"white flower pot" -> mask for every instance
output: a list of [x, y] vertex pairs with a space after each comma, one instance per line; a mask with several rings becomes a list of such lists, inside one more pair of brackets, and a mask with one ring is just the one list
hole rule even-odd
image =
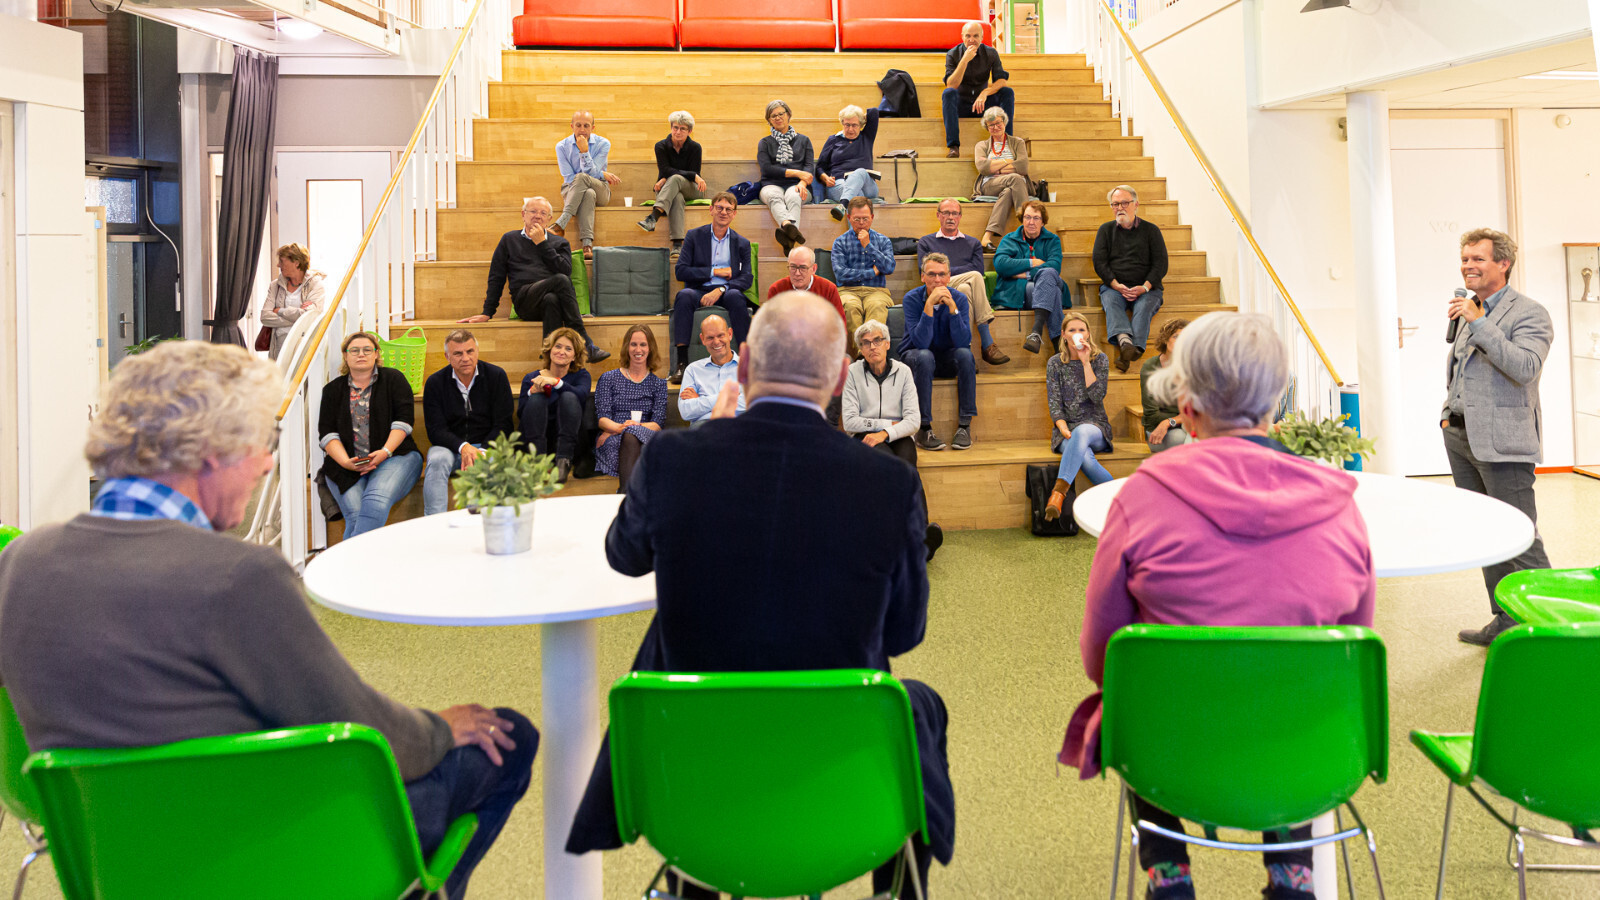
[[485, 545], [486, 552], [491, 555], [510, 555], [529, 551], [531, 547], [535, 503], [529, 502], [521, 505], [520, 516], [514, 507], [493, 507], [482, 510], [480, 516], [483, 522]]

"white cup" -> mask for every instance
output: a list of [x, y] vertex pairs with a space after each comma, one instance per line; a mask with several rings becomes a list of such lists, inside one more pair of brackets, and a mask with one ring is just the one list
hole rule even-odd
[[631, 411], [630, 422], [636, 424], [640, 423], [642, 419], [642, 411], [636, 410]]
[[1058, 195], [1056, 191], [1049, 191], [1048, 193], [1050, 202], [1055, 204]]
[[633, 207], [633, 197], [623, 197], [625, 207]]
[[1074, 333], [1072, 336], [1072, 343], [1074, 348], [1080, 350], [1084, 348], [1085, 344], [1085, 339], [1083, 335]]

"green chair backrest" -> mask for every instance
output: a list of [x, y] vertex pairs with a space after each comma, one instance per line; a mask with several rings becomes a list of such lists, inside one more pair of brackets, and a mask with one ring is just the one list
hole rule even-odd
[[831, 263], [831, 249], [825, 247], [812, 249], [816, 260], [817, 270], [815, 274], [830, 282], [837, 284], [836, 278]]
[[23, 534], [22, 530], [12, 526], [0, 525], [0, 550], [3, 550], [12, 541]]
[[610, 749], [620, 834], [628, 843], [643, 835], [668, 861], [697, 880], [734, 895], [770, 897], [816, 894], [846, 882], [889, 860], [911, 834], [927, 828], [919, 765], [909, 702], [902, 685], [887, 673], [871, 670], [690, 674], [634, 672], [616, 681], [610, 692]]
[[1176, 816], [1208, 826], [1262, 831], [1310, 820], [1350, 798], [1368, 775], [1381, 782], [1387, 776], [1388, 718], [1385, 647], [1377, 634], [1363, 627], [1223, 627], [1131, 625], [1114, 633], [1106, 652], [1101, 733], [1103, 766], [1117, 770], [1133, 792]]
[[584, 258], [581, 250], [572, 251], [572, 268], [571, 281], [573, 285], [580, 314], [585, 315], [590, 315], [590, 295], [588, 269], [587, 262]]
[[759, 305], [764, 298], [765, 286], [760, 277], [759, 268], [759, 243], [752, 240], [750, 244], [749, 262], [753, 280], [751, 286], [745, 292], [747, 298], [752, 305]]
[[1562, 624], [1600, 622], [1600, 567], [1570, 569], [1528, 569], [1510, 573], [1499, 582], [1495, 590], [1495, 599], [1505, 612], [1522, 624]]
[[414, 825], [390, 749], [380, 733], [363, 725], [336, 723], [246, 734], [202, 738], [148, 748], [51, 750], [34, 753], [23, 768], [38, 790], [58, 877], [67, 900], [134, 897], [223, 898], [234, 900], [289, 896], [353, 900], [397, 897], [423, 870]]
[[33, 785], [23, 774], [23, 766], [29, 752], [21, 725], [9, 696], [9, 689], [0, 686], [0, 806], [17, 818], [32, 823], [40, 823], [40, 803], [37, 791]]
[[1519, 626], [1502, 633], [1489, 647], [1480, 691], [1470, 771], [1499, 793], [1535, 813], [1586, 829], [1600, 827], [1600, 718], [1574, 691], [1588, 691], [1600, 681], [1600, 624]]

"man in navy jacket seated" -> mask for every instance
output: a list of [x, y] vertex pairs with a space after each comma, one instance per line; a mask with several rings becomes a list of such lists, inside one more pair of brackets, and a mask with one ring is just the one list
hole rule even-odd
[[[834, 307], [809, 293], [787, 292], [766, 303], [740, 358], [739, 375], [749, 405], [743, 416], [715, 418], [699, 428], [662, 432], [641, 459], [605, 543], [612, 568], [633, 577], [655, 572], [658, 610], [634, 662], [635, 671], [773, 671], [852, 668], [889, 669], [889, 659], [915, 648], [924, 637], [928, 596], [924, 514], [918, 472], [897, 459], [869, 448], [826, 423], [824, 407], [843, 382], [847, 367], [844, 330]], [[947, 712], [937, 693], [921, 682], [904, 680], [916, 725], [930, 841], [913, 840], [923, 884], [932, 857], [947, 865], [954, 848], [954, 802], [945, 749]], [[608, 751], [604, 745], [565, 846], [569, 854], [620, 847]], [[725, 505], [719, 515], [718, 554], [728, 567], [723, 589], [706, 590], [703, 517], [704, 476], [715, 471], [720, 493], [766, 501]], [[881, 527], [857, 530], [846, 553], [837, 538], [841, 510], [866, 509]], [[875, 892], [890, 887], [895, 860], [873, 872]], [[719, 413], [730, 414], [737, 395], [729, 385], [720, 396]], [[704, 897], [709, 894], [689, 884], [676, 890], [680, 897]]]
[[424, 516], [445, 512], [448, 504], [448, 480], [455, 472], [470, 467], [490, 440], [513, 431], [513, 397], [505, 369], [478, 359], [476, 338], [468, 329], [455, 329], [445, 339], [447, 366], [430, 375], [424, 384], [423, 401], [424, 422], [430, 444], [423, 482]]
[[949, 287], [950, 265], [945, 253], [927, 253], [922, 260], [922, 285], [908, 292], [903, 299], [904, 319], [904, 336], [900, 350], [901, 360], [911, 368], [921, 408], [921, 428], [915, 440], [919, 448], [932, 451], [944, 450], [946, 445], [933, 430], [931, 402], [932, 381], [934, 377], [957, 377], [958, 423], [950, 446], [957, 450], [971, 449], [970, 421], [976, 414], [975, 360], [971, 350], [971, 316], [968, 298], [962, 293]]
[[693, 319], [697, 307], [716, 305], [724, 307], [734, 334], [735, 349], [744, 342], [750, 327], [750, 306], [745, 292], [753, 285], [754, 277], [750, 260], [750, 242], [729, 227], [737, 212], [737, 200], [730, 192], [716, 193], [711, 202], [711, 224], [688, 231], [674, 274], [686, 286], [677, 293], [671, 318], [672, 339], [677, 351], [677, 358], [670, 382], [680, 383], [686, 366]]

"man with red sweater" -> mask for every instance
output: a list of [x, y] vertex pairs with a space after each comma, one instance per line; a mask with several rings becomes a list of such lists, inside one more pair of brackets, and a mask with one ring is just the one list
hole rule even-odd
[[788, 255], [788, 275], [770, 284], [765, 298], [770, 299], [785, 291], [797, 290], [810, 292], [826, 300], [839, 312], [841, 319], [845, 318], [841, 299], [835, 284], [817, 275], [817, 265], [814, 252], [808, 246], [802, 245], [794, 248]]

